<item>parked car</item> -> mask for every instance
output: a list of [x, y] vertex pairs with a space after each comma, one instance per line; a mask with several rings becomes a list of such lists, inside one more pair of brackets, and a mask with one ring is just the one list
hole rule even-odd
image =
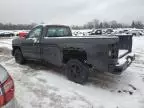
[[130, 30], [132, 31], [128, 32], [134, 36], [140, 36], [144, 35], [144, 33], [140, 30], [136, 29], [134, 30]]
[[105, 34], [110, 34], [115, 31], [111, 28], [110, 28], [106, 30]]
[[10, 37], [15, 35], [13, 32], [3, 31], [1, 32], [0, 33], [0, 37]]
[[14, 97], [14, 83], [12, 78], [8, 73], [6, 69], [0, 65], [0, 107], [1, 107], [9, 103]]
[[98, 30], [94, 30], [89, 34], [92, 35], [102, 35], [102, 30], [100, 29], [96, 29]]
[[124, 34], [129, 34], [129, 30], [125, 29], [122, 29], [118, 30], [113, 30], [115, 31], [110, 34], [117, 34], [115, 35], [120, 34], [126, 35]]
[[23, 38], [29, 33], [25, 31], [20, 31], [22, 32], [19, 32], [18, 36], [21, 38]]
[[[113, 74], [120, 74], [127, 68], [128, 68], [134, 59], [134, 55], [129, 54], [132, 52], [132, 37], [131, 35], [121, 36], [98, 36], [100, 35], [94, 36], [80, 36], [82, 37], [72, 36], [71, 29], [67, 26], [59, 25], [40, 25], [32, 29], [26, 37], [21, 39], [17, 38], [12, 41], [12, 55], [14, 56], [17, 63], [22, 64], [27, 60], [34, 60], [38, 61], [47, 62], [57, 66], [64, 66], [66, 71], [67, 78], [77, 83], [83, 84], [84, 83], [88, 80], [89, 73], [90, 73], [89, 69], [94, 68], [99, 71], [104, 72], [109, 72]], [[118, 51], [122, 49], [123, 50], [124, 48], [128, 52], [119, 57]], [[123, 62], [119, 61], [123, 60]], [[119, 41], [122, 40], [124, 41]]]

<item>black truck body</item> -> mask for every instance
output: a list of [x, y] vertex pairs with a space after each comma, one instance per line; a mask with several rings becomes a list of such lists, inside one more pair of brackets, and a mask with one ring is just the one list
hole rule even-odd
[[[80, 74], [79, 76], [83, 76], [81, 74], [86, 73], [85, 76], [87, 76], [83, 81], [77, 81], [71, 78], [68, 78], [74, 81], [79, 83], [83, 83], [88, 78], [88, 72], [84, 72], [81, 70], [85, 69], [84, 70], [91, 68], [95, 68], [99, 71], [108, 72], [115, 74], [119, 74], [124, 70], [131, 64], [134, 59], [134, 55], [131, 55], [132, 49], [132, 37], [131, 35], [121, 36], [122, 35], [116, 36], [89, 36], [77, 37], [72, 36], [71, 30], [68, 26], [58, 25], [39, 25], [30, 31], [26, 38], [17, 38], [12, 41], [12, 45], [13, 49], [12, 51], [12, 55], [15, 56], [16, 62], [20, 63], [20, 64], [24, 63], [25, 60], [35, 60], [44, 61], [53, 64], [57, 66], [64, 66], [68, 64], [66, 71], [71, 71], [67, 69], [70, 68], [74, 68], [69, 66], [72, 64], [79, 64], [78, 66], [84, 67], [80, 70], [84, 73], [79, 72]], [[122, 50], [127, 50], [127, 53], [125, 53], [120, 56], [119, 55], [119, 51]], [[122, 59], [123, 62], [118, 62]], [[74, 71], [73, 69], [71, 72]]]

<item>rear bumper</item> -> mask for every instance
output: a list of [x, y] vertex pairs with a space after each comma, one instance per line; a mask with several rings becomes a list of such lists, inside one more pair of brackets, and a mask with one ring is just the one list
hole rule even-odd
[[110, 72], [114, 74], [121, 74], [124, 70], [128, 68], [135, 59], [135, 54], [130, 53], [128, 54], [123, 57], [119, 59], [117, 64], [113, 66], [109, 66], [109, 72]]

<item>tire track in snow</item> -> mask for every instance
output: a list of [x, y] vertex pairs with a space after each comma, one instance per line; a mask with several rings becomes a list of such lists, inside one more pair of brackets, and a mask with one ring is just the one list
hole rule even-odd
[[[16, 71], [13, 74], [16, 85], [17, 86], [25, 87], [30, 94], [36, 96], [36, 99], [34, 100], [40, 100], [36, 102], [34, 101], [30, 101], [31, 107], [36, 108], [43, 108], [43, 104], [47, 104], [47, 105], [52, 107], [55, 108], [65, 108], [66, 106], [68, 107], [71, 102], [76, 101], [76, 99], [85, 105], [80, 105], [79, 108], [92, 108], [92, 106], [88, 100], [87, 101], [82, 98], [82, 96], [78, 95], [73, 92], [71, 97], [68, 96], [64, 97], [59, 94], [59, 90], [58, 88], [47, 85], [43, 85], [42, 83], [39, 83], [41, 80], [37, 83], [35, 84], [32, 80], [31, 82], [31, 77], [38, 75], [37, 72], [38, 71], [37, 69], [33, 69], [28, 66], [23, 66], [16, 64], [13, 58], [12, 57], [8, 58], [6, 57], [9, 56], [9, 53], [6, 53], [8, 54], [2, 57], [6, 59], [3, 59], [1, 62], [10, 72], [12, 68], [13, 71]], [[50, 101], [51, 102], [45, 102], [44, 98], [45, 99], [46, 99]], [[33, 66], [40, 69], [41, 69], [41, 67]], [[20, 96], [15, 95], [19, 98], [17, 99], [22, 99], [18, 97]], [[23, 100], [24, 102], [25, 104], [25, 100]], [[0, 54], [3, 55], [3, 54], [4, 53]], [[19, 75], [18, 73], [19, 71]]]

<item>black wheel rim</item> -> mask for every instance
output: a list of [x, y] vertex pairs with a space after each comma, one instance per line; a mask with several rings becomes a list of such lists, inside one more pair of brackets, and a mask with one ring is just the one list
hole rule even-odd
[[70, 72], [72, 79], [77, 82], [81, 79], [82, 79], [81, 72], [82, 71], [80, 67], [81, 66], [79, 66], [75, 64], [73, 64], [72, 66], [71, 64]]

